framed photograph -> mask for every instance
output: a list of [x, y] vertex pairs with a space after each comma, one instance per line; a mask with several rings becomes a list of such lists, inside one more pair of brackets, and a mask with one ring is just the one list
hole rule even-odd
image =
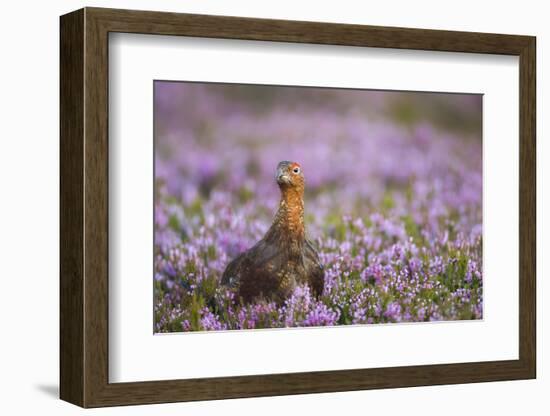
[[61, 189], [60, 398], [83, 407], [92, 407], [525, 379], [536, 378], [535, 277], [535, 37], [461, 32], [90, 8], [61, 16]]

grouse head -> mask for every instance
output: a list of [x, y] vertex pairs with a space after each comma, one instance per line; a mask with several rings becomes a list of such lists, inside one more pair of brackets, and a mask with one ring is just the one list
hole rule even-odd
[[280, 161], [277, 167], [276, 174], [276, 181], [282, 191], [284, 190], [291, 189], [297, 190], [303, 192], [304, 186], [304, 177], [301, 166], [298, 163], [289, 161]]

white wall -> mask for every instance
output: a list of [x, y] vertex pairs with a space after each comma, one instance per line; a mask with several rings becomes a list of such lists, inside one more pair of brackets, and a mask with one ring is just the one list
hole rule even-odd
[[4, 414], [26, 414], [34, 410], [46, 414], [76, 414], [82, 410], [57, 399], [58, 371], [58, 150], [58, 16], [82, 6], [96, 6], [306, 20], [536, 35], [538, 44], [538, 214], [538, 311], [539, 351], [538, 380], [405, 389], [162, 405], [87, 411], [88, 414], [273, 414], [306, 412], [321, 415], [355, 411], [367, 414], [449, 415], [480, 414], [545, 414], [549, 409], [550, 365], [544, 354], [549, 332], [542, 332], [542, 325], [549, 313], [542, 303], [550, 299], [549, 286], [544, 284], [543, 277], [549, 266], [549, 260], [543, 258], [543, 245], [550, 237], [548, 221], [543, 223], [542, 212], [548, 209], [548, 189], [543, 194], [543, 183], [549, 179], [550, 146], [543, 140], [545, 104], [550, 99], [547, 58], [550, 54], [550, 29], [543, 1], [410, 1], [361, 2], [349, 0], [305, 2], [281, 0], [267, 2], [238, 0], [223, 2], [212, 0], [177, 1], [129, 0], [115, 2], [54, 0], [46, 2], [4, 2], [0, 20], [2, 59], [0, 66], [0, 138], [0, 181], [2, 192], [0, 207], [0, 268], [2, 281], [0, 318], [3, 326], [0, 358], [1, 408]]

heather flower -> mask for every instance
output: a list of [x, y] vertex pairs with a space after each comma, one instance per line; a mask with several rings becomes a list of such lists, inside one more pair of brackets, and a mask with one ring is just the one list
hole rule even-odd
[[387, 305], [386, 310], [384, 313], [384, 315], [388, 320], [393, 321], [399, 322], [401, 319], [401, 305], [400, 305], [396, 302], [391, 302], [391, 303]]
[[302, 321], [300, 326], [326, 326], [335, 325], [337, 322], [339, 317], [339, 313], [328, 308], [325, 304], [317, 303], [307, 314], [304, 320]]

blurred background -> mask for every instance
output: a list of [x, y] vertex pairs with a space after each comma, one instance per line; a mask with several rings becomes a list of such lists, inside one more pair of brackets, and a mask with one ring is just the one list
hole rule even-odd
[[275, 210], [279, 191], [273, 179], [276, 165], [281, 160], [297, 161], [302, 165], [306, 180], [307, 212], [310, 222], [326, 216], [328, 208], [336, 217], [345, 214], [364, 216], [381, 208], [407, 209], [431, 202], [430, 209], [444, 211], [450, 208], [465, 212], [474, 209], [474, 223], [480, 219], [482, 148], [481, 139], [482, 95], [379, 91], [270, 86], [192, 83], [156, 81], [155, 86], [155, 153], [158, 190], [190, 204], [194, 201], [211, 197], [212, 192], [228, 193], [234, 208], [251, 197]]

